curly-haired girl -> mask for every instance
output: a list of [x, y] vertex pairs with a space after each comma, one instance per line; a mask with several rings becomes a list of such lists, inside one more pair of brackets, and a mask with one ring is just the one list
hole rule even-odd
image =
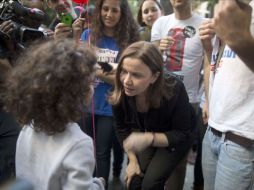
[[18, 65], [14, 69], [8, 81], [9, 90], [5, 101], [7, 109], [13, 112], [16, 116], [19, 122], [24, 126], [18, 138], [16, 156], [16, 171], [17, 177], [27, 180], [31, 183], [38, 189], [104, 189], [102, 179], [92, 178], [95, 163], [93, 153], [93, 144], [91, 138], [84, 134], [75, 122], [79, 119], [82, 113], [82, 107], [89, 102], [93, 92], [92, 83], [94, 72], [94, 65], [96, 61], [96, 57], [90, 48], [77, 46], [75, 42], [68, 40], [62, 41], [52, 41], [39, 45], [35, 45], [26, 51], [18, 61]]

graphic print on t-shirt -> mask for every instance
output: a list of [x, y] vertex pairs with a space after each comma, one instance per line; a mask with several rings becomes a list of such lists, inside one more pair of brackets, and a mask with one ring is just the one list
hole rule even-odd
[[[116, 63], [116, 59], [118, 54], [118, 51], [110, 50], [111, 49], [98, 48], [96, 54], [97, 52], [97, 61], [102, 62], [112, 63]], [[103, 81], [97, 77], [96, 77], [94, 81], [94, 87], [98, 87], [96, 86], [100, 83], [104, 83], [104, 81]]]
[[168, 36], [172, 37], [174, 40], [174, 42], [165, 53], [166, 53], [165, 66], [166, 67], [168, 71], [182, 71], [184, 53], [186, 38], [191, 38], [195, 35], [196, 31], [194, 27], [190, 26], [187, 26], [183, 28], [171, 28], [168, 32]]

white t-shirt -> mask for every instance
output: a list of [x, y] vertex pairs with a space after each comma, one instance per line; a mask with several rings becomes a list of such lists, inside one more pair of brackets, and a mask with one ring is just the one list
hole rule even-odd
[[195, 14], [193, 14], [189, 19], [183, 20], [179, 20], [175, 18], [175, 13], [167, 16], [163, 16], [157, 19], [152, 28], [151, 37], [151, 41], [159, 40], [168, 35], [172, 36], [175, 40], [175, 43], [164, 54], [165, 58], [165, 68], [169, 71], [176, 75], [183, 80], [186, 89], [191, 103], [195, 103], [200, 101], [198, 95], [199, 85], [200, 71], [202, 66], [203, 58], [203, 54], [204, 50], [199, 36], [199, 31], [198, 29], [202, 21], [205, 19]]
[[78, 125], [74, 123], [70, 123], [64, 131], [50, 136], [43, 132], [36, 132], [32, 126], [25, 126], [22, 130], [17, 141], [16, 158], [16, 176], [29, 182], [33, 185], [36, 190], [78, 190], [103, 190], [104, 188], [102, 182], [97, 178], [93, 178], [93, 174], [95, 165], [94, 152], [92, 139], [84, 133], [83, 133]]
[[[226, 46], [222, 57], [216, 72], [215, 77], [213, 83], [210, 87], [209, 116], [209, 125], [214, 128], [220, 131], [224, 132], [231, 131], [235, 133], [248, 138], [254, 140], [254, 74], [241, 60], [228, 46]], [[254, 37], [254, 14], [252, 14], [252, 21], [251, 28], [252, 34]], [[254, 7], [254, 1], [252, 1], [252, 7]], [[213, 75], [213, 72], [210, 73]]]

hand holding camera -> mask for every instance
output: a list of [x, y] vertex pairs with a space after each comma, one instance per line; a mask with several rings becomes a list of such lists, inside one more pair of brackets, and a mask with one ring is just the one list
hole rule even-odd
[[2, 24], [1, 22], [0, 28], [1, 36], [2, 36], [6, 39], [11, 39], [11, 36], [10, 35], [13, 31], [15, 26], [14, 25], [12, 21], [10, 20], [6, 21], [5, 20]]

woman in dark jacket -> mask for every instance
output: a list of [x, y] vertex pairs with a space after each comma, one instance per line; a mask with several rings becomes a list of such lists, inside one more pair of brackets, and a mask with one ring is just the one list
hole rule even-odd
[[113, 106], [113, 113], [116, 120], [116, 129], [120, 139], [128, 156], [129, 161], [126, 170], [126, 182], [129, 189], [155, 189], [157, 190], [164, 189], [165, 182], [172, 172], [177, 164], [182, 160], [187, 153], [190, 147], [192, 138], [190, 105], [186, 91], [182, 83], [175, 78], [169, 75], [165, 76], [163, 73], [163, 61], [160, 52], [152, 43], [146, 42], [138, 42], [129, 46], [122, 54], [116, 73], [115, 89], [108, 99]]

